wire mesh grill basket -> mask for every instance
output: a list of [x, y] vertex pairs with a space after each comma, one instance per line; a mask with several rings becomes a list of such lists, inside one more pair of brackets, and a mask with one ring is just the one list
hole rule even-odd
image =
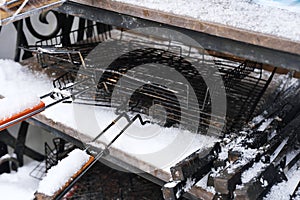
[[[104, 27], [101, 32], [97, 24], [90, 27], [70, 32], [70, 38], [85, 35], [80, 42], [63, 45], [63, 36], [59, 36], [50, 40], [41, 41], [34, 47], [37, 51], [38, 60], [42, 67], [55, 67], [65, 71], [64, 75], [57, 78], [53, 83], [56, 88], [69, 90], [76, 94], [75, 103], [113, 107], [119, 109], [129, 105], [129, 110], [152, 116], [159, 119], [158, 123], [165, 126], [177, 126], [179, 121], [184, 128], [198, 127], [198, 132], [205, 133], [210, 125], [217, 134], [225, 131], [222, 129], [224, 116], [211, 114], [211, 95], [202, 75], [210, 73], [209, 69], [218, 69], [216, 73], [222, 77], [227, 100], [226, 131], [240, 129], [255, 113], [257, 105], [273, 76], [266, 78], [262, 74], [263, 70], [261, 64], [249, 61], [237, 62], [209, 55], [203, 50], [195, 54], [194, 47], [186, 46], [171, 41], [163, 42], [153, 42], [130, 35], [123, 36], [123, 31], [118, 38], [111, 38], [111, 27]], [[125, 45], [130, 47], [137, 46], [136, 50], [123, 54], [108, 65], [105, 61], [110, 59], [112, 55], [104, 51], [99, 55], [93, 55], [93, 49], [103, 40], [115, 40], [119, 41], [120, 48]], [[151, 77], [150, 68], [142, 67], [138, 70], [134, 67], [152, 63], [151, 68], [156, 68], [155, 64], [161, 64], [176, 70], [188, 80], [188, 84], [172, 78], [167, 78], [167, 73]], [[94, 56], [98, 62], [91, 65], [85, 63], [84, 59], [88, 56]], [[206, 66], [200, 73], [194, 69], [193, 61]], [[110, 47], [108, 43], [104, 48], [110, 52], [118, 51], [115, 45]], [[192, 99], [188, 95], [191, 91], [195, 92], [196, 98]], [[148, 83], [139, 77], [149, 77], [152, 81]], [[168, 86], [158, 84], [162, 78]], [[174, 91], [169, 89], [168, 85], [176, 86]], [[112, 98], [113, 93], [118, 94], [119, 98]], [[194, 110], [199, 110], [200, 116], [192, 112]], [[184, 102], [184, 106], [180, 105], [179, 98]], [[48, 51], [38, 51], [38, 47]], [[53, 50], [46, 49], [50, 46]], [[137, 89], [137, 85], [143, 85]], [[155, 105], [155, 109], [149, 109]]]

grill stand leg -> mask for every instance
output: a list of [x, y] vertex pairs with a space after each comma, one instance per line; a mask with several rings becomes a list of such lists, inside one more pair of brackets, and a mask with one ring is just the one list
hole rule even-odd
[[[17, 139], [11, 135], [7, 129], [6, 129], [0, 132], [0, 134], [0, 156], [2, 152], [5, 152], [5, 147], [3, 146], [1, 146], [1, 143], [5, 145], [5, 146], [9, 146], [14, 149], [16, 149], [13, 151], [17, 154], [18, 162], [24, 163], [23, 162], [23, 156], [24, 154], [33, 159], [39, 161], [43, 161], [45, 157], [44, 155], [37, 152], [30, 148], [25, 145], [25, 140], [27, 133], [27, 131], [20, 129]], [[25, 127], [29, 125], [28, 124], [26, 125], [24, 125], [26, 130], [27, 128]], [[21, 127], [22, 129], [22, 124]]]
[[[29, 124], [27, 122], [23, 121], [19, 129], [18, 134], [16, 141], [14, 152], [16, 154], [18, 162], [20, 167], [22, 167], [24, 163], [24, 153], [26, 138], [28, 131]], [[13, 170], [17, 170], [17, 166], [13, 163], [12, 164], [12, 168]]]
[[[9, 164], [10, 163], [6, 162], [0, 165], [0, 174], [5, 173], [9, 173], [10, 171]], [[6, 144], [0, 141], [0, 157], [1, 157], [7, 154], [8, 153], [7, 146]]]

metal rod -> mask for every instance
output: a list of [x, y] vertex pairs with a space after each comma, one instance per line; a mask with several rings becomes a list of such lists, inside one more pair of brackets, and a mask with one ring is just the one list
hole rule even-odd
[[[105, 149], [104, 149], [94, 157], [94, 159], [79, 175], [75, 177], [67, 187], [60, 193], [55, 197], [53, 198], [56, 200], [62, 199], [66, 193], [70, 190], [79, 179], [93, 166], [104, 154], [119, 137], [125, 132], [128, 127], [132, 125], [132, 124], [135, 120], [139, 119], [142, 125], [143, 125], [149, 122], [147, 121], [143, 121], [140, 115], [138, 114], [132, 118], [124, 128], [120, 131], [118, 135], [114, 137], [112, 141], [107, 145]], [[108, 126], [109, 128], [115, 123], [111, 123], [113, 124]], [[117, 119], [122, 117], [122, 115], [120, 115]]]

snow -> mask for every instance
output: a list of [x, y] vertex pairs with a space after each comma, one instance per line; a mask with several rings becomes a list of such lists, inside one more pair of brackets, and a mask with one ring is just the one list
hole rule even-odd
[[288, 10], [292, 12], [296, 12], [300, 13], [300, 1], [298, 0], [254, 0], [254, 2], [260, 4], [268, 6], [272, 6], [278, 8]]
[[[127, 129], [123, 135], [115, 141], [116, 142], [111, 146], [126, 153], [157, 168], [158, 168], [170, 173], [170, 167], [197, 150], [206, 148], [211, 146], [219, 140], [214, 137], [192, 133], [186, 130], [172, 127], [168, 128], [162, 127], [156, 124], [147, 124], [142, 126], [139, 121], [135, 121], [131, 127]], [[100, 107], [75, 104], [59, 104], [50, 108], [43, 112], [44, 115], [55, 122], [59, 122], [84, 134], [93, 138], [112, 122], [117, 117], [113, 109]], [[127, 123], [126, 119], [122, 119], [101, 137], [96, 141], [101, 143], [108, 144], [121, 130]], [[87, 143], [91, 141], [84, 141]]]
[[13, 115], [25, 110], [26, 109], [31, 108], [39, 104], [40, 102], [40, 98], [36, 96], [32, 95], [32, 96], [27, 93], [25, 94], [20, 93], [19, 92], [18, 97], [6, 97], [2, 99], [0, 99], [0, 119], [4, 119], [12, 117]]
[[195, 184], [195, 180], [196, 179], [188, 178], [186, 182], [186, 184], [184, 188], [183, 189], [184, 192], [188, 192], [193, 186]]
[[182, 181], [171, 181], [173, 182], [169, 182], [164, 185], [165, 188], [174, 188], [177, 184], [181, 182]]
[[51, 88], [51, 84], [50, 79], [43, 75], [39, 73], [34, 73], [30, 71], [30, 70], [11, 60], [0, 59], [0, 94], [5, 97], [0, 100], [0, 119], [4, 119], [10, 117], [14, 114], [18, 113], [28, 108], [32, 108], [40, 102], [39, 96], [40, 96], [48, 92]]
[[196, 0], [185, 1], [179, 0], [168, 0], [164, 1], [156, 0], [114, 0], [117, 1], [140, 6], [151, 9], [167, 12], [178, 15], [190, 17], [195, 19], [229, 26], [252, 31], [268, 34], [296, 41], [300, 41], [300, 28], [299, 24], [300, 20], [300, 14], [292, 11], [299, 11], [300, 6], [293, 5], [289, 7], [294, 9], [293, 10], [280, 7], [280, 8], [268, 5], [269, 1], [260, 0], [259, 3], [263, 3], [263, 5], [254, 2], [250, 0], [238, 0], [234, 1], [230, 0], [204, 0], [200, 1]]
[[67, 183], [70, 178], [80, 170], [85, 163], [89, 160], [90, 156], [84, 151], [77, 149], [76, 149], [71, 152], [70, 152], [68, 156], [62, 160], [55, 166], [54, 166], [50, 169], [48, 171], [45, 178], [39, 183], [38, 192], [41, 193], [51, 196], [53, 195]]
[[29, 200], [34, 199], [34, 194], [38, 186], [39, 180], [38, 180], [34, 178], [29, 175], [32, 170], [38, 165], [38, 162], [30, 162], [22, 167], [18, 168], [18, 172], [14, 172], [14, 171], [8, 174], [7, 173], [3, 174], [0, 175], [0, 189], [1, 199], [18, 200], [22, 199], [23, 200]]
[[263, 199], [265, 200], [284, 199], [290, 199], [290, 195], [292, 194], [298, 183], [300, 179], [300, 169], [296, 169], [298, 170], [291, 170], [287, 175], [288, 181], [284, 181], [272, 187], [270, 193]]
[[261, 161], [257, 163], [253, 163], [255, 164], [249, 169], [244, 172], [243, 173], [241, 178], [242, 182], [242, 183], [246, 183], [250, 181], [253, 177], [257, 176], [259, 173], [263, 171], [264, 167], [268, 166]]
[[269, 128], [268, 127], [273, 121], [273, 120], [271, 117], [270, 119], [266, 119], [260, 126], [258, 129], [258, 131], [264, 131], [267, 129], [265, 128]]
[[196, 183], [196, 186], [200, 187], [206, 190], [207, 191], [212, 193], [213, 194], [217, 193], [216, 192], [214, 188], [215, 187], [209, 186], [207, 186], [208, 178], [209, 174], [208, 174], [201, 179], [201, 180]]

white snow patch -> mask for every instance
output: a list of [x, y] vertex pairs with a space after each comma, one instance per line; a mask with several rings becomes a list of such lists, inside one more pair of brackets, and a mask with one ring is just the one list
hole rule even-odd
[[165, 188], [173, 188], [179, 183], [181, 182], [179, 181], [171, 181], [173, 182], [169, 182], [164, 185]]
[[[124, 132], [115, 142], [112, 147], [127, 153], [140, 160], [148, 163], [157, 168], [162, 169], [167, 172], [170, 172], [170, 167], [196, 151], [213, 146], [218, 139], [214, 137], [192, 133], [186, 130], [178, 128], [168, 128], [162, 127], [156, 124], [147, 124], [143, 126], [137, 120], [133, 125]], [[55, 122], [59, 122], [65, 125], [93, 138], [95, 137], [114, 120], [118, 116], [114, 113], [114, 109], [92, 106], [73, 104], [59, 104], [50, 108], [43, 112], [44, 115]], [[127, 123], [126, 119], [122, 119], [117, 123], [96, 141], [104, 144], [108, 144], [124, 127]]]
[[204, 176], [201, 180], [196, 183], [197, 188], [198, 187], [202, 187], [200, 188], [204, 189], [209, 192], [213, 194], [217, 193], [216, 192], [214, 188], [215, 187], [210, 186], [207, 186], [208, 178], [209, 174], [205, 175], [207, 176]]
[[53, 195], [66, 184], [71, 177], [78, 172], [85, 163], [89, 160], [90, 156], [84, 151], [77, 149], [76, 149], [71, 152], [70, 152], [68, 156], [62, 160], [55, 166], [52, 167], [47, 173], [45, 178], [39, 183], [38, 192], [41, 193], [51, 196]]
[[5, 97], [0, 100], [0, 119], [10, 118], [14, 114], [16, 114], [28, 108], [31, 108], [37, 105], [41, 100], [37, 97], [46, 93], [51, 90], [51, 81], [47, 76], [40, 73], [34, 73], [27, 68], [22, 66], [18, 63], [11, 60], [0, 59], [0, 94]]
[[270, 119], [266, 119], [260, 126], [258, 129], [258, 131], [265, 131], [268, 126], [272, 123], [273, 119], [271, 117]]
[[29, 175], [32, 170], [38, 165], [38, 162], [31, 162], [19, 168], [17, 172], [6, 173], [0, 175], [0, 189], [1, 199], [18, 200], [22, 199], [23, 200], [30, 200], [34, 199], [34, 194], [38, 186], [39, 180], [38, 180], [34, 178]]
[[0, 6], [3, 6], [6, 2], [6, 0], [0, 0]]
[[248, 124], [253, 127], [254, 126], [259, 123], [265, 119], [263, 115], [259, 115], [255, 117], [254, 117], [250, 123]]
[[242, 182], [242, 183], [246, 183], [250, 181], [253, 177], [257, 176], [264, 168], [267, 165], [265, 164], [264, 163], [260, 161], [261, 162], [256, 163], [249, 169], [244, 172], [243, 173], [241, 178]]
[[265, 200], [284, 199], [290, 199], [290, 195], [292, 194], [298, 183], [300, 179], [300, 169], [295, 170], [294, 168], [294, 170], [290, 170], [290, 171], [287, 175], [288, 181], [285, 181], [278, 184], [272, 187], [270, 193], [263, 199]]
[[165, 1], [155, 0], [114, 0], [117, 1], [127, 3], [151, 9], [153, 9], [178, 15], [191, 17], [199, 20], [221, 24], [251, 31], [259, 32], [264, 34], [268, 34], [296, 41], [300, 41], [300, 28], [299, 24], [300, 20], [300, 14], [280, 8], [270, 6], [265, 3], [262, 5], [249, 0], [213, 0], [215, 1], [207, 0], [189, 0], [188, 2], [180, 0], [169, 0]]
[[0, 160], [3, 160], [8, 159], [13, 157], [9, 154], [7, 154], [3, 155], [1, 158], [0, 156]]
[[0, 119], [4, 120], [11, 117], [15, 114], [17, 114], [27, 109], [28, 109], [32, 108], [40, 103], [40, 98], [34, 95], [35, 94], [31, 95], [27, 93], [25, 94], [19, 93], [17, 96], [9, 98], [9, 97], [1, 99], [0, 100]]
[[300, 1], [298, 0], [254, 0], [254, 2], [267, 6], [270, 6], [278, 8], [300, 13]]
[[195, 184], [195, 180], [196, 179], [188, 178], [186, 182], [186, 184], [184, 188], [183, 187], [184, 192], [188, 192], [193, 186]]

